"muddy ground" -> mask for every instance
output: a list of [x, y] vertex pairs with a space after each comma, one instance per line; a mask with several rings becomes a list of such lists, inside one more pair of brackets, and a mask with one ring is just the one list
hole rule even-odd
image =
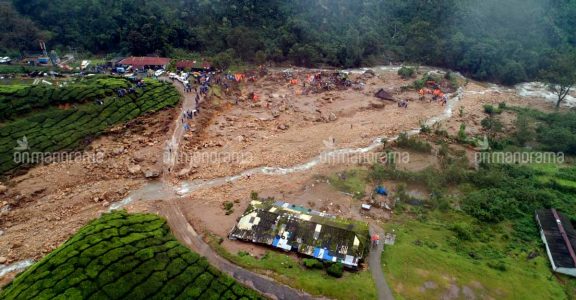
[[[416, 91], [401, 92], [401, 87], [412, 82], [400, 79], [395, 72], [379, 72], [374, 77], [351, 74], [351, 80], [365, 84], [363, 89], [334, 90], [318, 94], [301, 95], [301, 88], [281, 79], [277, 71], [252, 83], [245, 83], [232, 95], [223, 94], [203, 104], [201, 116], [192, 122], [193, 130], [186, 135], [181, 147], [176, 175], [163, 178], [171, 185], [183, 180], [206, 179], [237, 174], [252, 167], [271, 166], [291, 166], [305, 162], [325, 151], [336, 148], [366, 147], [377, 137], [392, 137], [403, 131], [419, 128], [420, 123], [433, 116], [440, 115], [445, 108], [438, 103], [418, 100]], [[161, 176], [163, 149], [174, 120], [179, 117], [179, 109], [169, 109], [151, 116], [141, 118], [114, 129], [92, 142], [87, 149], [89, 156], [103, 153], [102, 160], [96, 163], [88, 161], [57, 163], [35, 167], [21, 175], [3, 179], [0, 200], [0, 265], [28, 258], [39, 259], [65, 241], [79, 228], [109, 209], [110, 205], [124, 198], [129, 192]], [[360, 213], [360, 202], [334, 189], [324, 178], [344, 169], [361, 167], [355, 162], [346, 164], [322, 165], [307, 171], [281, 176], [254, 175], [226, 185], [199, 190], [177, 200], [187, 217], [200, 232], [207, 231], [225, 237], [249, 203], [251, 191], [258, 191], [261, 196], [270, 196], [351, 218], [372, 218], [385, 220], [391, 217], [391, 212], [380, 210], [368, 215]], [[496, 105], [500, 102], [549, 110], [553, 108], [550, 104], [534, 99], [521, 98], [509, 91], [499, 91], [471, 81], [464, 89], [463, 99], [455, 106], [452, 117], [440, 125], [454, 135], [463, 121], [469, 134], [481, 133], [480, 121], [485, 117], [482, 106], [487, 103]], [[395, 102], [377, 99], [372, 95], [380, 88], [386, 89], [398, 99], [409, 99], [408, 109], [398, 107]], [[232, 252], [246, 250], [255, 253], [263, 250], [258, 247], [225, 239], [224, 246]], [[434, 163], [433, 159], [416, 155], [407, 168], [420, 169]], [[148, 211], [152, 202], [135, 202], [126, 207], [131, 211]], [[225, 201], [235, 201], [233, 214], [226, 215], [222, 206]], [[251, 92], [261, 98], [256, 102], [247, 98]], [[312, 71], [297, 70], [302, 78]], [[513, 129], [511, 114], [506, 124]], [[463, 106], [463, 115], [458, 113]]]

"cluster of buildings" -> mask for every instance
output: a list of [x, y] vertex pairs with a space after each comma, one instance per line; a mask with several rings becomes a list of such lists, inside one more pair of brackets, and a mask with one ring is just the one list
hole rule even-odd
[[370, 243], [370, 238], [367, 224], [362, 222], [355, 222], [343, 220], [333, 216], [300, 206], [279, 201], [262, 201], [254, 200], [250, 204], [244, 214], [229, 234], [229, 238], [265, 245], [287, 251], [292, 251], [308, 257], [313, 257], [326, 262], [340, 262], [346, 267], [353, 269], [358, 268], [359, 264], [367, 255]]

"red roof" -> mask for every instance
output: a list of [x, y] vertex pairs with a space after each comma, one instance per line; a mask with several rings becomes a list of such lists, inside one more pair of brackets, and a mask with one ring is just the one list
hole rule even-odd
[[199, 69], [208, 69], [212, 66], [206, 61], [181, 60], [176, 63], [176, 67], [180, 69], [188, 69], [192, 68]]
[[120, 61], [119, 64], [128, 65], [135, 66], [133, 67], [154, 66], [164, 66], [169, 64], [170, 60], [169, 58], [157, 57], [129, 57]]

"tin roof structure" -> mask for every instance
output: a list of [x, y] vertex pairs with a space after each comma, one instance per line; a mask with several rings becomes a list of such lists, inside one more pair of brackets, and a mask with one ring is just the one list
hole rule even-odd
[[279, 201], [252, 201], [244, 214], [230, 233], [230, 238], [266, 245], [286, 251], [294, 251], [303, 255], [310, 256], [328, 262], [339, 262], [349, 268], [357, 268], [360, 262], [367, 254], [370, 237], [367, 223], [349, 221], [304, 207]]

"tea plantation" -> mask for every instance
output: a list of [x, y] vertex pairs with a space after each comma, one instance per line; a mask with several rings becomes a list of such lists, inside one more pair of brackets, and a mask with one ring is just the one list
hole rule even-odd
[[120, 97], [117, 93], [117, 89], [128, 89], [135, 85], [126, 78], [95, 77], [68, 84], [62, 87], [38, 85], [34, 86], [16, 85], [0, 86], [0, 174], [15, 168], [20, 164], [13, 157], [17, 141], [26, 137], [29, 152], [57, 152], [74, 150], [85, 144], [88, 138], [95, 136], [113, 125], [127, 121], [149, 112], [154, 112], [169, 106], [174, 106], [179, 102], [180, 96], [177, 90], [170, 84], [146, 79], [144, 88], [135, 88], [133, 92]]
[[174, 239], [165, 220], [150, 214], [129, 214], [124, 211], [117, 211], [104, 215], [83, 228], [67, 242], [21, 274], [0, 293], [0, 299], [248, 299], [264, 299], [255, 292], [237, 283], [230, 277], [223, 274], [208, 264], [205, 259], [187, 249]]

